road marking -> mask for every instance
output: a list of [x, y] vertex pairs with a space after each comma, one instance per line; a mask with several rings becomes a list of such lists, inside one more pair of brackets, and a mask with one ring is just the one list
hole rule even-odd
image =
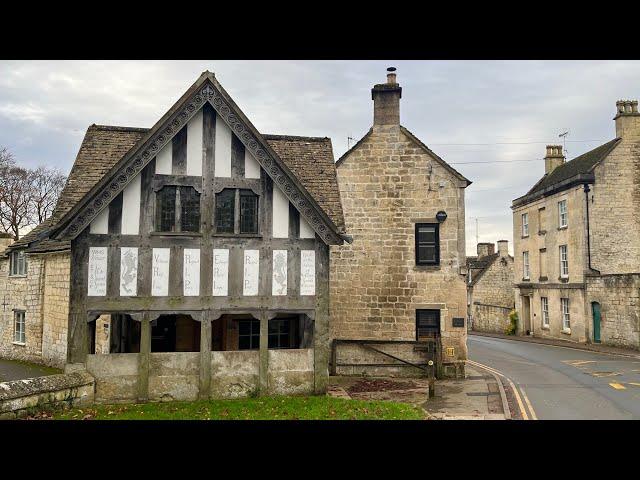
[[531, 414], [531, 416], [533, 420], [537, 420], [537, 416], [535, 412], [523, 387], [521, 386], [520, 385], [520, 389], [524, 399]]
[[474, 361], [466, 360], [470, 363], [481, 368], [484, 368], [506, 379], [510, 385], [513, 391], [523, 418], [525, 420], [529, 420], [526, 410], [517, 389], [513, 383], [510, 379], [500, 372], [492, 368]]
[[604, 377], [619, 376], [622, 374], [618, 372], [608, 372], [604, 371], [606, 372], [584, 372], [598, 378]]
[[594, 360], [565, 360], [567, 361], [562, 361], [572, 365], [575, 366], [591, 363], [596, 363], [596, 361]]
[[640, 387], [640, 383], [632, 382], [628, 382], [629, 385], [632, 385]]
[[619, 383], [613, 382], [612, 382], [608, 384], [613, 388], [617, 390], [623, 390], [627, 388], [623, 385]]

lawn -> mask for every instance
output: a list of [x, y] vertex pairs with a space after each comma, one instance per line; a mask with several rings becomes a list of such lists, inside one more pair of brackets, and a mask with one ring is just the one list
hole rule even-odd
[[89, 407], [63, 410], [43, 410], [29, 418], [71, 420], [230, 420], [402, 420], [425, 419], [426, 415], [420, 408], [405, 404], [383, 401], [362, 401], [318, 396], [316, 397], [266, 397], [230, 400], [219, 400], [184, 402], [170, 402], [137, 404], [93, 405]]

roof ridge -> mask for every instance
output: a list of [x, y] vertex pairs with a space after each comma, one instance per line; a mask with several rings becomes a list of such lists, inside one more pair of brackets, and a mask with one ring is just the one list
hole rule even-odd
[[282, 134], [284, 135], [274, 134], [261, 134], [266, 139], [283, 139], [302, 140], [319, 141], [323, 141], [330, 140], [330, 137], [322, 137], [300, 136], [290, 135]]
[[89, 130], [94, 129], [92, 130], [113, 131], [130, 131], [147, 132], [150, 128], [137, 127], [121, 126], [105, 125], [93, 124], [89, 126]]

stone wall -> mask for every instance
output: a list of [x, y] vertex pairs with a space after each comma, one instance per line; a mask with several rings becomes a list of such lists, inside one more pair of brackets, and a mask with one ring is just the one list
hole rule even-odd
[[513, 284], [514, 266], [514, 259], [507, 254], [496, 259], [484, 272], [470, 288], [470, 313], [472, 317], [473, 330], [487, 332], [504, 333], [506, 328], [510, 325], [509, 314], [514, 307], [514, 289]]
[[493, 305], [488, 305], [474, 302], [471, 306], [472, 321], [473, 331], [499, 333], [504, 334], [510, 325], [510, 320], [509, 315], [512, 308]]
[[[466, 328], [452, 328], [452, 317], [466, 317], [466, 285], [460, 269], [465, 263], [464, 210], [464, 181], [460, 180], [405, 134], [398, 125], [377, 126], [339, 164], [337, 172], [347, 231], [353, 238], [353, 243], [331, 248], [330, 306], [331, 310], [330, 337], [342, 339], [375, 339], [416, 340], [416, 309], [440, 309], [443, 347], [455, 347], [455, 355], [450, 361], [461, 361], [467, 358]], [[415, 262], [415, 223], [435, 221], [436, 212], [446, 210], [448, 218], [440, 224], [440, 266], [417, 266]]]
[[589, 323], [590, 337], [593, 338], [593, 320], [591, 308], [592, 301], [600, 303], [601, 313], [601, 343], [610, 345], [640, 349], [640, 274], [587, 276], [586, 283], [587, 300], [586, 304], [589, 314]]
[[67, 339], [69, 304], [70, 270], [70, 256], [68, 252], [44, 255], [45, 263], [42, 330], [42, 361], [46, 364], [62, 368], [66, 362], [67, 352]]

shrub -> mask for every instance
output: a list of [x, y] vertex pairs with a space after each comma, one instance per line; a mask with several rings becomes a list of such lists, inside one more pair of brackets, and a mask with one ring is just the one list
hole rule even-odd
[[509, 313], [510, 324], [505, 331], [505, 334], [510, 335], [515, 335], [517, 330], [518, 319], [518, 315], [517, 311], [514, 309]]

